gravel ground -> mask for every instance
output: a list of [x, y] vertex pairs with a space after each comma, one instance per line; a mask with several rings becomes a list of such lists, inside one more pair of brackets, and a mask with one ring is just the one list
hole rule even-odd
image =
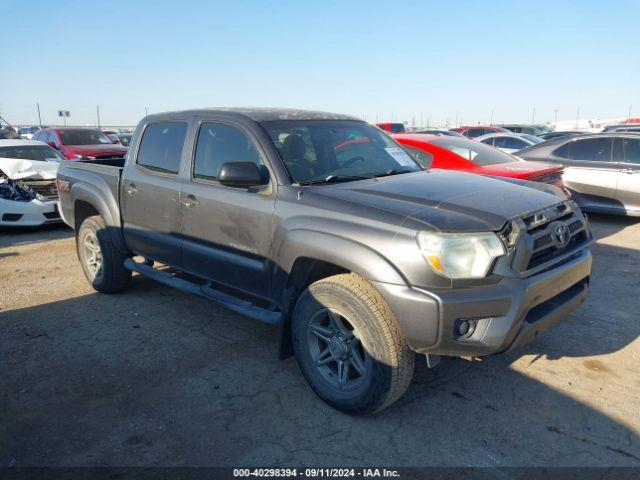
[[376, 417], [352, 418], [330, 409], [308, 389], [293, 359], [278, 362], [276, 355], [277, 330], [230, 312], [202, 298], [183, 294], [136, 275], [126, 293], [108, 296], [95, 293], [87, 286], [76, 258], [72, 232], [61, 226], [25, 231], [0, 231], [0, 466], [132, 466], [349, 465], [434, 466], [565, 466], [640, 465], [640, 224], [639, 220], [593, 215], [592, 224], [596, 237], [591, 295], [584, 305], [564, 322], [520, 351], [475, 361], [448, 358], [432, 371], [419, 360], [412, 386], [402, 400]]

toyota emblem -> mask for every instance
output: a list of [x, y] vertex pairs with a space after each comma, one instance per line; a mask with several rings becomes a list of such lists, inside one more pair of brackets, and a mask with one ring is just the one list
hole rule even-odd
[[554, 229], [553, 233], [553, 237], [557, 247], [560, 248], [565, 247], [569, 243], [570, 237], [570, 233], [568, 227], [564, 224], [558, 224]]

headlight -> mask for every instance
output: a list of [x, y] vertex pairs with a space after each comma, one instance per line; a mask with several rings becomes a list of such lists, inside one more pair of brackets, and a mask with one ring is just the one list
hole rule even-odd
[[506, 253], [504, 245], [498, 236], [493, 233], [461, 234], [453, 234], [420, 232], [417, 237], [419, 247], [433, 270], [439, 274], [451, 278], [482, 278], [487, 275], [495, 259]]

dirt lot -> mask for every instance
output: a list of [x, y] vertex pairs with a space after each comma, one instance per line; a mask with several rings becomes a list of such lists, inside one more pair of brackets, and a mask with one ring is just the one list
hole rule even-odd
[[308, 389], [293, 359], [281, 362], [276, 359], [276, 329], [237, 315], [200, 298], [183, 294], [137, 276], [128, 291], [114, 296], [97, 295], [87, 286], [75, 257], [73, 234], [63, 226], [38, 230], [0, 233], [0, 466], [67, 465], [226, 465], [304, 465], [489, 466], [640, 465], [640, 221], [592, 215], [593, 228], [597, 236], [591, 294], [587, 302], [566, 321], [518, 353], [491, 357], [479, 363], [450, 358], [431, 371], [420, 361], [412, 386], [401, 401], [374, 418], [350, 418], [327, 407]]

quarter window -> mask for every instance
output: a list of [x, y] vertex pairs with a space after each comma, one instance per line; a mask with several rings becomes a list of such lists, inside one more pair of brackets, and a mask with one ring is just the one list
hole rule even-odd
[[193, 172], [193, 177], [206, 180], [217, 180], [222, 164], [229, 162], [251, 162], [261, 165], [260, 157], [251, 139], [240, 129], [232, 125], [221, 123], [204, 123], [200, 128], [196, 150]]
[[187, 128], [186, 123], [159, 123], [148, 125], [143, 136], [137, 158], [137, 163], [142, 166], [150, 170], [165, 173], [178, 174], [182, 151]]
[[624, 159], [625, 163], [631, 163], [640, 165], [640, 139], [623, 138], [623, 143]]

